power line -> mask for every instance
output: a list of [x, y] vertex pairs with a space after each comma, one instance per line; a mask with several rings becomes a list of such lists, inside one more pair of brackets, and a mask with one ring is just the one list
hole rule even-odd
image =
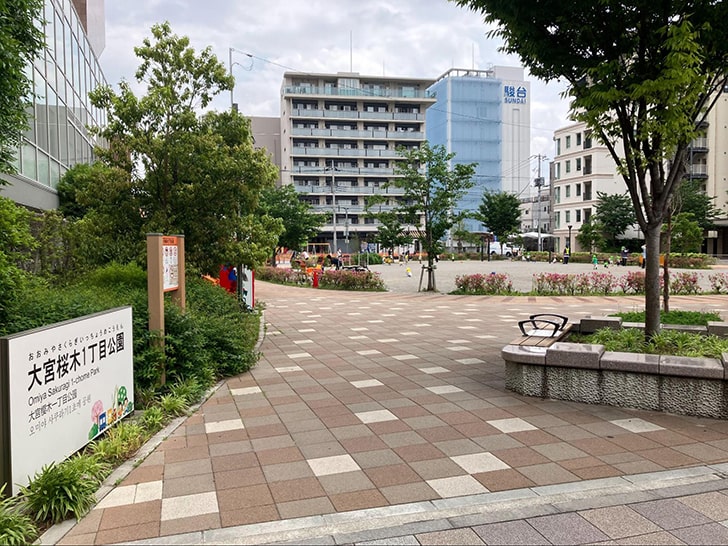
[[[519, 128], [527, 128], [534, 131], [553, 133], [553, 130], [543, 129], [528, 125], [512, 123], [507, 123], [500, 120], [494, 120], [487, 118], [474, 115], [464, 114], [436, 107], [434, 105], [426, 109], [444, 113], [453, 116], [457, 116], [478, 121], [484, 121], [493, 123], [504, 126]], [[299, 70], [241, 50], [234, 48], [230, 48], [245, 55], [254, 60], [258, 60], [272, 65], [277, 66], [298, 74], [309, 74], [310, 72]], [[364, 88], [351, 86], [345, 84], [339, 86], [339, 89], [348, 90], [355, 90], [363, 95], [373, 97], [382, 97], [373, 91]], [[251, 67], [245, 70], [252, 70], [253, 66], [251, 63]]]

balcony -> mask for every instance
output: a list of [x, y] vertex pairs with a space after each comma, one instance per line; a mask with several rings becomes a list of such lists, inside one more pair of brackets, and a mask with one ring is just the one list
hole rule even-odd
[[359, 97], [363, 99], [369, 99], [378, 97], [385, 98], [408, 99], [428, 99], [435, 100], [434, 94], [427, 91], [410, 90], [404, 91], [402, 89], [390, 88], [354, 88], [350, 87], [342, 88], [331, 86], [325, 86], [323, 87], [313, 86], [290, 85], [283, 88], [283, 96], [290, 96], [298, 95], [305, 96], [318, 95], [330, 97], [344, 97], [346, 98]]
[[[393, 168], [385, 167], [354, 167], [335, 171], [335, 176], [349, 177], [354, 176], [368, 175], [391, 176], [395, 174]], [[331, 172], [319, 166], [295, 166], [289, 171], [293, 174], [318, 174], [324, 176], [331, 176]]]
[[402, 157], [394, 150], [365, 149], [359, 148], [332, 148], [310, 147], [292, 147], [291, 157], [306, 156], [314, 157], [319, 156], [357, 157], [374, 158], [395, 158]]
[[683, 177], [687, 179], [708, 179], [708, 169], [707, 165], [703, 164], [696, 164], [694, 165], [689, 165]]
[[293, 109], [291, 112], [291, 118], [319, 118], [334, 119], [332, 118], [347, 119], [376, 120], [395, 121], [414, 121], [425, 122], [425, 113], [419, 113], [383, 112], [348, 110], [333, 110], [311, 109]]
[[[365, 196], [372, 195], [382, 195], [401, 196], [405, 194], [402, 188], [391, 187], [387, 188], [367, 186], [341, 186], [337, 185], [336, 192], [336, 196], [347, 196], [351, 197], [361, 195]], [[331, 195], [331, 187], [328, 185], [313, 185], [294, 182], [294, 189], [299, 193], [310, 195]]]
[[708, 140], [707, 138], [701, 137], [702, 138], [697, 138], [692, 141], [688, 147], [688, 153], [706, 153], [709, 151]]
[[329, 129], [292, 128], [292, 136], [305, 137], [338, 138], [355, 139], [397, 140], [425, 140], [425, 133], [417, 131], [383, 131], [363, 130]]

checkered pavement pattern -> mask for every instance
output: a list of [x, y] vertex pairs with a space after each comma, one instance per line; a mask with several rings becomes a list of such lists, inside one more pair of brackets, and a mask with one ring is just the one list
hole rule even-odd
[[[394, 508], [401, 505], [472, 497], [728, 462], [728, 422], [707, 419], [526, 397], [505, 390], [501, 347], [520, 335], [516, 322], [536, 312], [555, 312], [578, 318], [641, 307], [643, 298], [466, 297], [431, 294], [351, 293], [257, 284], [257, 297], [265, 303], [265, 332], [260, 361], [251, 371], [229, 379], [61, 539], [59, 544], [104, 544], [158, 539], [213, 529], [241, 529], [248, 526], [317, 516]], [[728, 539], [728, 530], [719, 521], [728, 520], [728, 497], [718, 490], [667, 503], [598, 508], [567, 514], [540, 514], [529, 519], [414, 534], [402, 533], [401, 544], [602, 542], [640, 535], [661, 543], [686, 539], [670, 525], [688, 518], [693, 525], [718, 525], [701, 535], [709, 544]], [[723, 311], [728, 302], [725, 297], [672, 298], [673, 307]]]

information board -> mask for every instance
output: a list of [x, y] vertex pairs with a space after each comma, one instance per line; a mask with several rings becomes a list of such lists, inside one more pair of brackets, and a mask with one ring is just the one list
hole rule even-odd
[[5, 445], [3, 459], [9, 462], [9, 476], [5, 476], [5, 481], [11, 483], [12, 493], [17, 494], [21, 485], [27, 485], [32, 477], [46, 465], [63, 460], [83, 447], [109, 427], [132, 412], [134, 408], [132, 308], [124, 307], [1, 338], [3, 377], [7, 382], [2, 410], [5, 423], [9, 423], [9, 433], [3, 432], [3, 437], [9, 437], [9, 457]]

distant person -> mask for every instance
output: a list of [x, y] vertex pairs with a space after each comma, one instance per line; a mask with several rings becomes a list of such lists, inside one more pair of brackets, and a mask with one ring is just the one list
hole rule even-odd
[[643, 244], [641, 248], [642, 250], [642, 254], [641, 267], [643, 270], [646, 266], [646, 245]]
[[233, 267], [230, 267], [228, 273], [228, 286], [227, 290], [233, 294], [237, 293], [238, 278], [237, 273], [237, 268]]
[[598, 263], [598, 259], [596, 254], [594, 254], [592, 255], [592, 259], [591, 261], [593, 265], [593, 269], [597, 269]]
[[563, 254], [563, 264], [565, 265], [569, 263], [570, 255], [570, 249], [567, 245], [564, 249]]
[[230, 283], [229, 278], [230, 267], [227, 263], [220, 266], [219, 275], [219, 286], [224, 289], [229, 290]]
[[625, 266], [627, 266], [627, 261], [629, 256], [629, 252], [625, 246], [624, 245], [621, 249], [620, 258], [620, 265]]

